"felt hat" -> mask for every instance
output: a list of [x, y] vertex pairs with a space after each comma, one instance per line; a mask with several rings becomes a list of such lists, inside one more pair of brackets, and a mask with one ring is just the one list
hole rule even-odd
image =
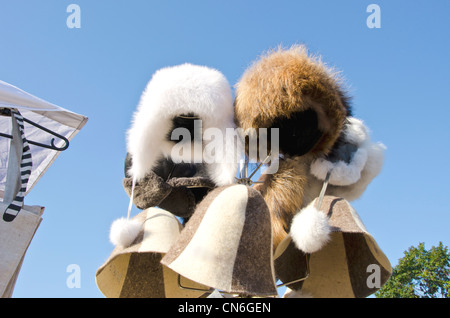
[[[137, 224], [138, 232], [134, 240], [128, 245], [117, 245], [107, 260], [96, 272], [96, 283], [101, 292], [108, 298], [171, 298], [200, 297], [204, 292], [179, 288], [178, 274], [160, 263], [162, 258], [179, 236], [182, 226], [173, 214], [158, 208], [148, 208], [137, 215], [131, 220]], [[191, 281], [183, 284], [189, 284], [200, 289], [206, 288]]]
[[318, 196], [324, 183], [327, 183], [326, 194], [332, 196], [341, 197], [348, 201], [352, 201], [360, 197], [374, 178], [380, 173], [384, 160], [385, 146], [379, 142], [373, 142], [370, 137], [369, 130], [362, 120], [349, 116], [346, 120], [343, 131], [329, 154], [316, 157], [307, 155], [280, 158], [277, 172], [272, 174], [262, 174], [256, 187], [263, 195], [272, 214], [272, 222], [274, 233], [274, 248], [286, 237], [289, 225], [296, 214]]
[[123, 186], [125, 191], [131, 199], [131, 193], [133, 192], [133, 202], [136, 207], [143, 210], [152, 207], [157, 206], [168, 211], [181, 218], [188, 218], [193, 214], [195, 207], [202, 199], [209, 190], [216, 187], [213, 181], [206, 175], [204, 165], [200, 164], [189, 164], [185, 163], [175, 164], [170, 160], [164, 159], [159, 161], [154, 170], [148, 172], [145, 177], [136, 183], [133, 191], [133, 180], [129, 177], [123, 178]]
[[286, 297], [309, 296], [319, 298], [329, 298], [366, 297], [375, 292], [386, 282], [392, 273], [392, 269], [389, 261], [372, 236], [366, 229], [357, 213], [347, 201], [338, 197], [324, 196], [321, 205], [320, 212], [327, 216], [331, 229], [331, 233], [328, 242], [318, 251], [311, 253], [306, 253], [298, 248], [292, 233], [278, 247], [274, 254], [276, 275], [281, 281], [289, 287]]
[[265, 202], [259, 192], [245, 185], [237, 184], [217, 188], [213, 190], [200, 202], [191, 218], [181, 233], [179, 238], [162, 260], [164, 265], [188, 279], [226, 293], [265, 296], [273, 296], [277, 294], [274, 276], [272, 242], [270, 216]]

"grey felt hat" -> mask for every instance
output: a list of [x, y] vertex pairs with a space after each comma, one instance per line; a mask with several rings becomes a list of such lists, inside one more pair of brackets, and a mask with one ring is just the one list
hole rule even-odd
[[227, 293], [264, 296], [273, 296], [277, 294], [274, 276], [272, 242], [270, 216], [266, 203], [259, 192], [245, 185], [238, 184], [216, 188], [208, 194], [205, 198], [197, 207], [195, 212], [181, 233], [179, 238], [162, 260], [162, 264], [190, 280]]
[[274, 254], [276, 274], [279, 279], [289, 287], [288, 297], [293, 297], [297, 295], [307, 295], [317, 298], [355, 298], [366, 297], [375, 292], [386, 282], [392, 273], [392, 269], [389, 261], [373, 237], [366, 229], [357, 213], [349, 203], [341, 197], [325, 196], [322, 202], [320, 212], [327, 215], [331, 229], [331, 234], [328, 243], [318, 251], [310, 254], [305, 253], [296, 247], [290, 235], [279, 245]]

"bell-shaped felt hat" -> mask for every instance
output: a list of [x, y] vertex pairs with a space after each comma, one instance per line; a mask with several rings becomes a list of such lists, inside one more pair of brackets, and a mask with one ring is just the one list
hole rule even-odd
[[226, 293], [265, 296], [272, 296], [277, 294], [274, 276], [271, 226], [268, 208], [259, 192], [245, 185], [238, 184], [214, 189], [200, 202], [191, 218], [181, 233], [179, 238], [162, 260], [164, 265], [188, 279]]
[[[174, 215], [162, 209], [156, 208], [148, 208], [137, 215], [131, 220], [137, 224], [142, 224], [134, 241], [128, 246], [117, 245], [105, 263], [96, 271], [96, 283], [101, 292], [108, 298], [169, 298], [200, 297], [204, 292], [179, 288], [178, 276], [175, 272], [160, 263], [162, 258], [179, 236], [182, 226]], [[192, 282], [188, 282], [199, 289], [206, 288]]]
[[[355, 298], [366, 297], [377, 291], [388, 279], [393, 271], [389, 261], [372, 236], [366, 229], [357, 213], [347, 201], [338, 197], [324, 196], [319, 213], [324, 213], [328, 218], [331, 231], [328, 242], [319, 250], [309, 254], [299, 249], [295, 241], [295, 233], [291, 233], [278, 247], [274, 255], [276, 275], [283, 283], [288, 285], [290, 291], [288, 297], [294, 297], [298, 295], [322, 298]], [[315, 200], [310, 204], [315, 204]]]

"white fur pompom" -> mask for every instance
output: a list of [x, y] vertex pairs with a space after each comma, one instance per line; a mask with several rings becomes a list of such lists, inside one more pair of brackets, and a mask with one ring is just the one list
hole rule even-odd
[[331, 230], [329, 225], [327, 216], [322, 212], [321, 212], [314, 206], [315, 200], [310, 205], [306, 207], [294, 216], [290, 230], [290, 234], [296, 246], [305, 253], [313, 253], [321, 249], [328, 241]]
[[142, 224], [135, 220], [131, 219], [129, 220], [125, 218], [121, 218], [114, 221], [111, 226], [110, 231], [110, 240], [115, 246], [128, 247], [133, 243], [140, 231]]

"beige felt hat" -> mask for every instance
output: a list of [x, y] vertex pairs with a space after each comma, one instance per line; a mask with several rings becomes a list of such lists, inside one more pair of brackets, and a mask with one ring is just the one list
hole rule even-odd
[[341, 198], [330, 196], [324, 196], [320, 211], [328, 216], [331, 233], [328, 243], [318, 251], [311, 254], [304, 253], [296, 247], [289, 235], [279, 246], [274, 254], [276, 274], [279, 279], [289, 287], [286, 297], [306, 296], [321, 298], [355, 298], [366, 297], [375, 292], [386, 282], [392, 273], [392, 269], [389, 261], [377, 244], [374, 238], [367, 231], [357, 213], [347, 201]]
[[[117, 246], [106, 261], [96, 272], [96, 282], [99, 289], [106, 297], [113, 298], [188, 298], [200, 297], [204, 292], [200, 291], [183, 289], [179, 287], [179, 275], [159, 262], [179, 236], [182, 226], [173, 214], [165, 210], [157, 208], [148, 208], [137, 215], [132, 219], [142, 223], [142, 228], [131, 246], [127, 247]], [[200, 290], [206, 287], [192, 282], [183, 282]]]
[[266, 204], [259, 192], [245, 185], [239, 184], [214, 189], [200, 202], [191, 218], [181, 233], [179, 238], [162, 260], [164, 265], [183, 276], [193, 281], [227, 293], [266, 296], [272, 296], [277, 294], [274, 276], [270, 215]]

